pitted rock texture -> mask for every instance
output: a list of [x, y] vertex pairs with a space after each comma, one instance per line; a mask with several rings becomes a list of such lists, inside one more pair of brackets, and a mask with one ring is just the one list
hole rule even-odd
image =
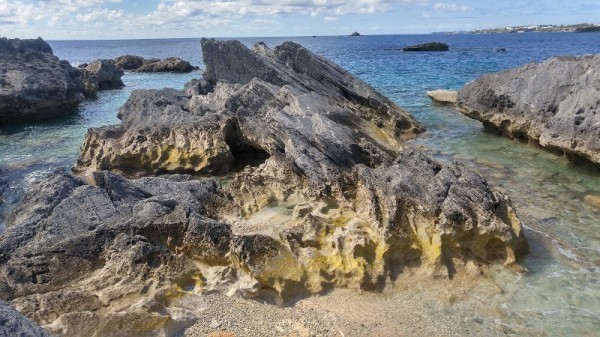
[[249, 158], [265, 158], [269, 156], [299, 156], [296, 164], [308, 174], [321, 177], [336, 176], [342, 166], [347, 167], [359, 163], [373, 165], [393, 158], [403, 140], [413, 137], [424, 130], [408, 113], [338, 66], [293, 43], [287, 43], [272, 50], [260, 44], [253, 52], [237, 41], [225, 42], [203, 40], [203, 50], [206, 67], [204, 79], [190, 84], [186, 93], [171, 90], [134, 92], [119, 113], [120, 125], [88, 130], [76, 171], [107, 169], [119, 170], [129, 174], [155, 174], [164, 172], [213, 174], [228, 172], [235, 166], [244, 165]]
[[465, 115], [481, 121], [488, 130], [501, 133], [509, 137], [529, 139], [548, 149], [565, 153], [569, 158], [593, 163], [600, 164], [600, 55], [575, 57], [560, 57], [552, 58], [541, 63], [533, 63], [517, 68], [484, 76], [466, 86], [458, 93], [457, 106]]
[[[87, 175], [90, 183], [60, 171], [32, 189], [7, 221], [8, 227], [0, 239], [0, 297], [54, 333], [67, 336], [82, 334], [103, 336], [160, 335], [192, 324], [200, 316], [202, 293], [213, 292], [261, 299], [278, 304], [341, 287], [379, 291], [402, 275], [431, 278], [452, 278], [459, 273], [478, 274], [490, 263], [519, 268], [518, 259], [527, 249], [520, 222], [507, 197], [491, 189], [483, 178], [458, 164], [442, 165], [403, 143], [424, 130], [410, 115], [338, 66], [289, 41], [272, 50], [259, 43], [253, 51], [236, 41], [202, 40], [206, 70], [203, 79], [190, 82], [183, 91], [168, 89], [135, 92], [119, 112], [120, 125], [89, 130], [76, 170]], [[194, 173], [198, 175], [169, 175], [131, 180], [119, 174], [103, 170], [119, 171], [131, 177], [171, 173]]]
[[74, 112], [84, 98], [79, 78], [80, 72], [66, 61], [62, 61], [52, 54], [52, 49], [46, 42], [39, 38], [34, 40], [24, 40], [0, 38], [0, 124], [35, 121], [49, 119]]

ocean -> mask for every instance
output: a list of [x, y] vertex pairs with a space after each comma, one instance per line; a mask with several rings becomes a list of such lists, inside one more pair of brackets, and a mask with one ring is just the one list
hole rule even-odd
[[[576, 335], [596, 335], [600, 326], [600, 211], [582, 201], [589, 194], [600, 195], [600, 173], [571, 164], [562, 157], [535, 148], [529, 145], [484, 132], [481, 123], [465, 117], [449, 108], [432, 105], [424, 92], [434, 89], [458, 89], [482, 75], [559, 55], [575, 55], [600, 53], [600, 34], [547, 33], [492, 35], [402, 35], [346, 37], [240, 38], [249, 47], [260, 40], [273, 47], [287, 40], [295, 41], [341, 65], [410, 112], [427, 128], [427, 132], [411, 142], [441, 161], [459, 161], [487, 178], [491, 184], [511, 197], [524, 224], [531, 251], [524, 261], [528, 273], [521, 275], [500, 268], [491, 275], [502, 290], [502, 294], [483, 299], [502, 308], [503, 312], [497, 323], [514, 330], [553, 336]], [[126, 88], [101, 92], [97, 100], [87, 101], [81, 105], [78, 113], [50, 122], [0, 128], [0, 215], [5, 215], [29, 184], [44, 177], [56, 167], [71, 167], [76, 160], [87, 128], [118, 123], [116, 116], [119, 108], [127, 99], [132, 90], [169, 87], [181, 89], [188, 80], [201, 77], [201, 70], [188, 74], [148, 74], [126, 73], [123, 77]], [[101, 58], [113, 58], [127, 53], [150, 57], [178, 56], [203, 68], [199, 39], [166, 39], [159, 40], [79, 41], [49, 41], [56, 55], [75, 65]], [[441, 41], [450, 45], [450, 52], [408, 53], [399, 50], [402, 46], [429, 41]], [[505, 48], [507, 52], [497, 52], [497, 48]]]

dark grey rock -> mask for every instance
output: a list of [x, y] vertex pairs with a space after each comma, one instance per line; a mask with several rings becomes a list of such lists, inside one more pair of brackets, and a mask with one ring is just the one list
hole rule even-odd
[[52, 335], [43, 329], [39, 327], [33, 322], [15, 310], [7, 303], [0, 300], [0, 337], [51, 337]]
[[125, 70], [132, 70], [136, 69], [140, 67], [144, 64], [145, 60], [143, 57], [134, 55], [124, 55], [118, 57], [114, 60], [115, 62], [115, 66], [118, 68]]
[[171, 57], [166, 59], [152, 62], [148, 61], [138, 68], [137, 68], [132, 71], [139, 72], [149, 72], [153, 73], [158, 72], [168, 72], [185, 73], [193, 71], [195, 69], [189, 62], [177, 57]]
[[447, 51], [449, 50], [449, 46], [447, 44], [439, 42], [432, 42], [428, 43], [413, 45], [402, 48], [403, 51]]
[[10, 39], [2, 38], [0, 42], [0, 124], [45, 120], [71, 113], [76, 110], [79, 104], [83, 99], [81, 84], [78, 79], [80, 74], [79, 70], [70, 66], [68, 62], [60, 60], [52, 54], [52, 50], [48, 44], [41, 39], [29, 40]]
[[110, 60], [98, 60], [91, 63], [85, 67], [85, 70], [95, 76], [98, 82], [99, 90], [113, 89], [117, 89], [123, 87], [124, 85], [121, 79], [123, 75], [123, 71], [117, 68], [114, 63]]
[[124, 86], [124, 84], [121, 79], [124, 73], [121, 69], [117, 68], [112, 60], [98, 60], [91, 63], [79, 66], [82, 73], [80, 79], [83, 85], [85, 97], [95, 98], [99, 90], [119, 89]]
[[488, 130], [504, 134], [510, 137], [529, 139], [548, 149], [564, 153], [574, 160], [583, 159], [588, 162], [600, 164], [600, 72], [600, 56], [565, 57], [552, 58], [541, 63], [533, 63], [513, 69], [484, 76], [466, 86], [459, 92], [457, 103], [460, 110], [468, 116], [481, 121]]
[[191, 65], [188, 61], [183, 60], [177, 57], [171, 57], [163, 60], [155, 58], [146, 59], [140, 56], [132, 55], [124, 55], [118, 57], [113, 61], [116, 67], [123, 70], [130, 70], [136, 72], [167, 72], [186, 73], [200, 68]]
[[[0, 237], [0, 299], [10, 301], [20, 310], [44, 325], [64, 319], [68, 322], [79, 322], [60, 317], [63, 313], [91, 311], [111, 305], [134, 288], [140, 294], [145, 286], [168, 291], [173, 283], [184, 282], [194, 265], [170, 253], [175, 251], [209, 262], [223, 262], [229, 247], [230, 226], [208, 218], [207, 206], [217, 207], [221, 200], [214, 180], [199, 181], [185, 176], [152, 178], [130, 181], [110, 172], [96, 172], [94, 179], [95, 186], [87, 185], [60, 169], [46, 180], [32, 187], [20, 207], [16, 207], [6, 230]], [[96, 332], [105, 335], [132, 335], [121, 325], [137, 315], [136, 308], [119, 313], [120, 325], [108, 326], [89, 324], [82, 330], [74, 330], [64, 323], [58, 323], [52, 327], [57, 333], [69, 335], [89, 335]], [[160, 278], [147, 278], [155, 271], [160, 271]], [[128, 284], [114, 288], [119, 281]], [[162, 298], [158, 290], [157, 299]], [[161, 324], [160, 316], [155, 318]]]

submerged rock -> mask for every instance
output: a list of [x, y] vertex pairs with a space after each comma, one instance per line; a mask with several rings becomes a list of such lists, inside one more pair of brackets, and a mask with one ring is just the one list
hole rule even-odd
[[[519, 220], [507, 197], [491, 189], [483, 178], [457, 163], [445, 166], [406, 146], [404, 142], [424, 130], [409, 114], [340, 67], [290, 41], [272, 49], [259, 42], [252, 51], [237, 41], [201, 40], [206, 69], [202, 80], [191, 81], [183, 92], [171, 89], [136, 91], [118, 113], [122, 124], [89, 130], [75, 171], [88, 174], [89, 184], [61, 170], [32, 188], [7, 222], [7, 229], [0, 239], [0, 296], [53, 332], [63, 335], [110, 335], [160, 334], [194, 323], [203, 307], [192, 300], [202, 292], [214, 291], [251, 297], [270, 297], [276, 303], [326, 291], [337, 286], [370, 290], [381, 289], [401, 276], [450, 278], [494, 263], [518, 267], [517, 259], [527, 248]], [[104, 170], [120, 171], [131, 177], [167, 173], [196, 173], [218, 177], [201, 179], [181, 174], [131, 179]]]
[[0, 124], [45, 120], [71, 113], [76, 110], [79, 104], [84, 98], [79, 80], [80, 72], [66, 61], [62, 61], [52, 54], [52, 48], [40, 38], [33, 40], [24, 40], [0, 38], [0, 63], [2, 67], [0, 71]]
[[454, 105], [456, 102], [458, 93], [457, 91], [445, 90], [434, 90], [432, 91], [427, 91], [427, 95], [431, 98], [433, 102], [443, 104]]
[[541, 63], [533, 63], [517, 68], [484, 76], [466, 86], [458, 93], [457, 104], [460, 110], [469, 117], [482, 121], [486, 129], [514, 138], [529, 139], [548, 149], [564, 153], [571, 159], [581, 159], [600, 165], [600, 114], [597, 113], [600, 106], [600, 55], [594, 56], [566, 57], [552, 58]]
[[439, 42], [432, 42], [428, 43], [413, 45], [402, 48], [403, 51], [447, 51], [449, 50], [449, 46], [447, 44]]

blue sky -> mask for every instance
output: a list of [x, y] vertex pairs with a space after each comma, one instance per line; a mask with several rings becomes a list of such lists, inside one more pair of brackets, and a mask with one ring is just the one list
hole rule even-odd
[[217, 1], [195, 0], [0, 0], [0, 36], [25, 38], [41, 36], [46, 39], [109, 39], [187, 37], [297, 36], [324, 35], [347, 35], [354, 31], [364, 34], [415, 34], [442, 31], [470, 30], [514, 25], [600, 23], [600, 0], [549, 0], [545, 1], [523, 0], [356, 0], [223, 0]]

